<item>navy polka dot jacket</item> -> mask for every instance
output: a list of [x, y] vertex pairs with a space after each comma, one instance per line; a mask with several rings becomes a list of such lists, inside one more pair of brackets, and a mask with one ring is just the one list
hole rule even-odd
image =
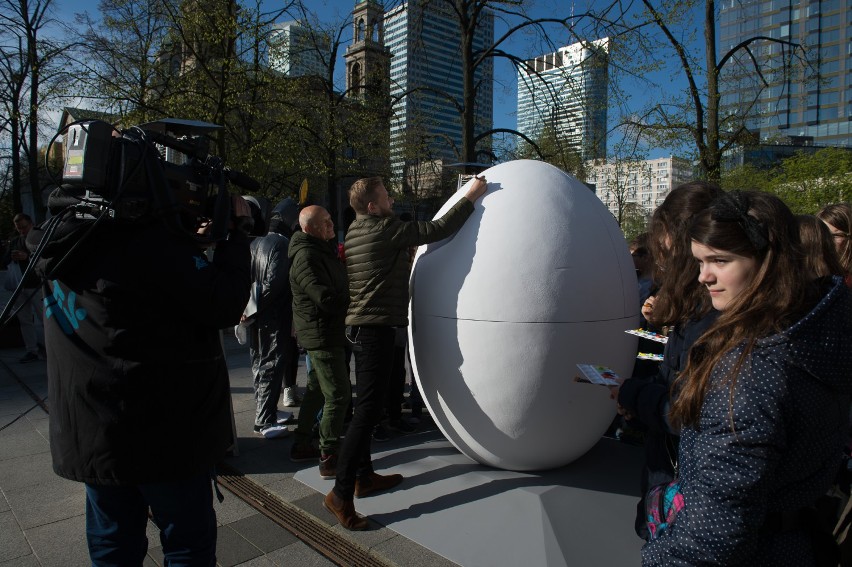
[[669, 528], [642, 548], [642, 565], [808, 566], [814, 564], [809, 536], [803, 531], [760, 531], [768, 517], [812, 505], [832, 484], [841, 461], [849, 424], [850, 394], [852, 390], [852, 303], [849, 289], [836, 277], [830, 290], [810, 313], [784, 332], [758, 341], [751, 357], [739, 371], [734, 399], [732, 431], [729, 387], [719, 384], [738, 358], [742, 347], [732, 350], [714, 370], [710, 391], [705, 400], [697, 428], [685, 428], [682, 432], [679, 454], [680, 479], [685, 505]]

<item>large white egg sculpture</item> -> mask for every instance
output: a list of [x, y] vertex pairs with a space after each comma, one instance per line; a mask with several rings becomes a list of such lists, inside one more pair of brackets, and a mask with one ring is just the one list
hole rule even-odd
[[[410, 336], [412, 366], [424, 401], [441, 431], [458, 450], [480, 463], [508, 470], [541, 470], [564, 466], [583, 455], [596, 444], [615, 416], [615, 403], [605, 386], [575, 382], [578, 364], [604, 365], [629, 378], [636, 355], [637, 338], [624, 332], [638, 325], [639, 305], [636, 272], [624, 238], [612, 215], [590, 189], [560, 169], [539, 161], [521, 160], [500, 164], [485, 171], [488, 191], [475, 205], [474, 213], [454, 236], [418, 249], [411, 277]], [[438, 219], [468, 190], [467, 184], [437, 212]]]

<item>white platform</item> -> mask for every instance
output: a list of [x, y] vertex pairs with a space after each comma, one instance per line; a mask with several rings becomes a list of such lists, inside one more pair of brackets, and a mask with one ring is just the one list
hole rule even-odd
[[[401, 473], [406, 479], [396, 490], [355, 501], [357, 511], [463, 567], [573, 566], [600, 567], [639, 565], [641, 542], [633, 530], [643, 449], [604, 438], [585, 456], [563, 468], [537, 473], [520, 473], [493, 469], [476, 463], [460, 453], [435, 431], [397, 439], [394, 445], [373, 443], [373, 460], [377, 472]], [[327, 493], [333, 486], [333, 481], [320, 479], [316, 465], [296, 473], [295, 478], [322, 493]]]

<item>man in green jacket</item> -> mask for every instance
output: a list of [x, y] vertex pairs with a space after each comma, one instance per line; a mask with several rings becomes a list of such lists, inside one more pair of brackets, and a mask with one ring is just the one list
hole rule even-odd
[[[319, 459], [320, 476], [325, 479], [335, 478], [339, 441], [344, 423], [345, 411], [351, 398], [351, 389], [345, 354], [345, 317], [349, 300], [349, 294], [345, 267], [337, 257], [334, 226], [329, 214], [323, 207], [309, 205], [300, 214], [298, 219], [303, 232], [296, 232], [291, 239], [288, 253], [291, 263], [289, 276], [293, 297], [293, 321], [299, 343], [307, 350], [311, 365], [290, 457], [294, 463]], [[323, 411], [319, 426], [320, 438], [319, 452], [311, 443], [312, 426], [321, 407]]]
[[402, 222], [393, 215], [392, 200], [379, 177], [356, 180], [349, 191], [350, 203], [357, 216], [350, 226], [345, 244], [350, 300], [346, 321], [352, 328], [350, 337], [355, 355], [357, 400], [353, 417], [339, 453], [335, 486], [324, 499], [324, 506], [334, 513], [344, 527], [351, 530], [365, 530], [369, 522], [356, 514], [353, 499], [391, 488], [402, 481], [401, 474], [381, 475], [374, 472], [370, 454], [370, 447], [373, 428], [380, 420], [392, 369], [396, 327], [407, 327], [408, 286], [410, 263], [408, 248], [442, 240], [454, 234], [474, 211], [473, 203], [486, 192], [487, 183], [483, 177], [477, 177], [471, 184], [465, 196], [438, 220], [429, 222]]

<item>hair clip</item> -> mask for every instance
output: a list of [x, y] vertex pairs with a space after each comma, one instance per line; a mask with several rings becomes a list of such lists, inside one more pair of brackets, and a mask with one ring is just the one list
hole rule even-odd
[[710, 206], [712, 220], [718, 221], [735, 222], [742, 228], [753, 247], [758, 251], [762, 251], [770, 244], [765, 227], [755, 218], [748, 214], [749, 202], [747, 195], [740, 191], [732, 191], [717, 198]]

